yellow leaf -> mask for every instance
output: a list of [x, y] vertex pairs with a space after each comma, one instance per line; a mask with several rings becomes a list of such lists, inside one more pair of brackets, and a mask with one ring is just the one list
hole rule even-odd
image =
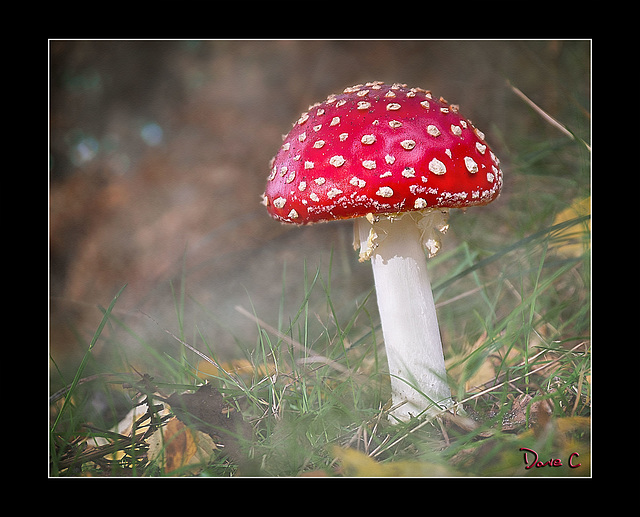
[[[221, 363], [220, 366], [226, 372], [242, 376], [249, 379], [256, 371], [259, 375], [265, 376], [275, 373], [275, 365], [269, 364], [265, 366], [264, 364], [256, 365], [245, 359], [236, 359], [231, 361]], [[217, 366], [206, 360], [200, 360], [196, 368], [196, 374], [199, 378], [204, 379], [211, 376], [220, 376], [225, 374], [220, 372]]]
[[590, 431], [591, 425], [591, 421], [590, 417], [566, 417], [557, 419], [556, 424], [560, 432], [566, 434], [571, 432], [580, 431]]
[[[559, 232], [556, 237], [560, 243], [555, 248], [559, 253], [567, 257], [578, 257], [584, 253], [585, 249], [589, 249], [590, 243], [591, 220], [587, 220], [586, 225], [578, 226], [571, 226]], [[575, 201], [567, 208], [558, 214], [555, 219], [553, 224], [555, 225], [572, 219], [590, 214], [590, 196], [584, 199]]]
[[190, 465], [199, 464], [212, 456], [216, 448], [214, 441], [207, 435], [188, 427], [176, 418], [171, 418], [163, 428], [155, 432], [149, 439], [149, 459], [158, 461], [166, 474]]
[[381, 463], [361, 452], [353, 449], [336, 447], [333, 450], [334, 455], [340, 462], [343, 475], [351, 477], [442, 477], [458, 476], [460, 474], [448, 467], [434, 463], [428, 462], [401, 461]]
[[[134, 425], [137, 421], [138, 425], [135, 430], [135, 435], [140, 435], [147, 431], [148, 419], [141, 422], [138, 422], [148, 411], [148, 404], [140, 404], [131, 409], [127, 414], [117, 425], [111, 430], [125, 436], [131, 436], [134, 432]], [[113, 453], [105, 456], [108, 460], [121, 460], [125, 455], [125, 451], [118, 450]], [[96, 445], [106, 445], [110, 441], [101, 437], [97, 437], [92, 439]], [[170, 411], [165, 407], [158, 412], [158, 417], [166, 416]]]
[[480, 387], [481, 390], [484, 384], [496, 378], [496, 372], [501, 370], [507, 365], [515, 364], [520, 359], [519, 352], [515, 349], [506, 345], [499, 350], [493, 350], [493, 353], [481, 362], [473, 361], [469, 363], [465, 360], [485, 345], [487, 340], [487, 333], [485, 332], [472, 344], [466, 344], [460, 354], [450, 357], [446, 360], [447, 370], [448, 374], [458, 382], [464, 379], [465, 383], [465, 390], [468, 392], [476, 391], [474, 389]]

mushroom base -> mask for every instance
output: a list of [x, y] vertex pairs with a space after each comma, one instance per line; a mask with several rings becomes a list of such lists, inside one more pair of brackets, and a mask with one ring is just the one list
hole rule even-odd
[[[390, 417], [403, 421], [420, 415], [430, 417], [453, 404], [447, 378], [436, 312], [428, 273], [426, 256], [423, 247], [426, 236], [433, 241], [430, 231], [446, 229], [446, 216], [439, 211], [425, 213], [415, 212], [392, 217], [374, 218], [361, 218], [356, 220], [356, 239], [361, 245], [361, 260], [371, 259], [391, 381], [393, 407], [402, 404], [391, 412]], [[432, 246], [436, 252], [440, 242]]]

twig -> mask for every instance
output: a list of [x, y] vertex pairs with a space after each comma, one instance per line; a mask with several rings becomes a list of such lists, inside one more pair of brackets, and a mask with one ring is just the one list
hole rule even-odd
[[[475, 394], [457, 403], [449, 409], [452, 409], [490, 392], [498, 389], [508, 383], [514, 382], [529, 376], [550, 366], [556, 363], [569, 353], [581, 346], [584, 345], [584, 342], [580, 342], [562, 355], [541, 366], [518, 377], [507, 380], [492, 387]], [[544, 350], [529, 359], [529, 362], [533, 360], [546, 351]]]
[[[252, 320], [262, 328], [273, 334], [295, 348], [297, 350], [306, 354], [308, 353], [308, 349], [298, 342], [268, 324], [239, 305], [235, 306], [235, 310], [246, 317]], [[325, 364], [342, 373], [346, 373], [353, 374], [350, 370], [339, 363], [317, 353], [316, 355], [304, 357], [301, 362], [306, 363], [320, 363]]]
[[[507, 81], [507, 85], [512, 89], [512, 91], [528, 104], [533, 109], [545, 120], [550, 124], [555, 127], [573, 140], [577, 140], [574, 134], [563, 125], [538, 106], [519, 89]], [[588, 150], [591, 151], [590, 145], [581, 140]]]
[[[586, 342], [580, 342], [561, 356], [539, 367], [520, 376], [503, 382], [473, 395], [463, 400], [456, 403], [448, 408], [441, 411], [433, 417], [436, 418], [440, 415], [447, 412], [452, 412], [459, 407], [462, 407], [463, 404], [500, 388], [506, 384], [512, 382], [522, 379], [548, 367], [557, 362], [569, 353], [570, 353], [580, 346], [584, 345]], [[433, 418], [430, 419], [426, 419], [418, 425], [393, 442], [383, 449], [379, 447], [370, 456], [375, 457], [399, 443], [411, 434], [427, 424], [433, 422]], [[530, 359], [530, 360], [534, 359], [546, 351], [542, 351]]]
[[139, 312], [146, 316], [165, 332], [194, 353], [207, 362], [213, 365], [220, 371], [239, 385], [239, 383], [237, 379], [223, 368], [219, 363], [210, 357], [203, 353], [198, 350], [178, 337], [167, 329], [163, 328], [154, 318], [147, 314], [143, 311], [139, 309]]
[[[106, 373], [101, 373], [92, 375], [79, 379], [76, 386], [99, 379], [103, 378], [114, 377], [118, 374]], [[69, 384], [51, 395], [49, 400], [50, 404], [52, 404], [64, 396], [71, 388], [73, 384]]]

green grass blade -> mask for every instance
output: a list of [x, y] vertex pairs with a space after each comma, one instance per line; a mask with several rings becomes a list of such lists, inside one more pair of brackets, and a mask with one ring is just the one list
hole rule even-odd
[[479, 261], [450, 278], [433, 287], [434, 294], [443, 290], [460, 279], [475, 271], [484, 267], [496, 261], [505, 255], [517, 249], [525, 246], [534, 241], [554, 232], [558, 232], [564, 229], [581, 223], [589, 219], [591, 215], [587, 215], [571, 219], [543, 229], [499, 250], [499, 251], [484, 259]]
[[52, 434], [55, 430], [59, 422], [67, 407], [78, 383], [82, 377], [84, 369], [92, 351], [104, 328], [119, 297], [126, 287], [126, 283], [118, 292], [115, 296], [107, 309], [103, 311], [103, 317], [94, 334], [77, 370], [71, 385], [65, 397], [62, 408], [58, 413], [51, 429]]

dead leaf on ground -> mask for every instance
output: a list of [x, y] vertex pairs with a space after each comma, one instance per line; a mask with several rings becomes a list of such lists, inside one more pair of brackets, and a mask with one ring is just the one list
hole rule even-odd
[[[562, 255], [566, 257], [580, 257], [590, 246], [591, 221], [587, 220], [582, 226], [570, 227], [561, 231], [556, 234], [555, 249]], [[559, 224], [577, 217], [590, 215], [591, 211], [591, 199], [588, 197], [584, 199], [577, 199], [567, 208], [558, 214], [554, 220], [553, 225]]]
[[340, 465], [340, 473], [345, 476], [354, 477], [448, 477], [459, 476], [460, 474], [450, 467], [431, 462], [413, 461], [400, 460], [382, 463], [363, 453], [354, 449], [335, 447], [332, 452]]
[[[184, 468], [190, 465], [201, 465], [211, 459], [215, 454], [217, 447], [213, 439], [207, 434], [191, 429], [182, 422], [176, 418], [171, 418], [163, 428], [156, 431], [148, 440], [149, 449], [148, 454], [149, 459], [157, 461], [165, 473], [171, 473], [179, 469], [184, 473]], [[190, 471], [194, 474], [198, 469]]]
[[533, 398], [530, 394], [523, 393], [514, 400], [511, 410], [504, 415], [502, 425], [502, 431], [512, 431], [524, 426], [529, 422], [531, 424], [537, 424], [542, 428], [553, 413], [553, 408], [552, 404], [549, 400], [545, 399], [532, 402]]
[[507, 366], [514, 364], [520, 359], [520, 354], [517, 350], [510, 348], [506, 345], [499, 349], [495, 350], [488, 354], [484, 360], [467, 362], [467, 359], [480, 351], [487, 344], [487, 333], [483, 332], [475, 342], [467, 344], [460, 353], [446, 360], [448, 374], [458, 380], [465, 379], [465, 390], [469, 393], [473, 393], [480, 390], [489, 383], [497, 381], [497, 374]]
[[244, 421], [241, 415], [237, 413], [229, 406], [225, 402], [220, 392], [209, 384], [203, 384], [196, 392], [183, 394], [175, 393], [163, 400], [168, 403], [177, 418], [192, 429], [208, 434], [217, 443], [221, 442], [224, 446], [224, 451], [234, 461], [240, 461], [243, 457], [240, 446], [240, 441], [250, 437], [250, 428]]
[[245, 359], [235, 359], [235, 360], [220, 363], [220, 367], [225, 371], [221, 372], [217, 365], [209, 361], [203, 360], [199, 361], [195, 370], [196, 375], [203, 380], [208, 378], [222, 376], [227, 373], [237, 375], [241, 377], [249, 379], [256, 375], [263, 377], [276, 373], [276, 369], [275, 364], [269, 363], [256, 365]]

